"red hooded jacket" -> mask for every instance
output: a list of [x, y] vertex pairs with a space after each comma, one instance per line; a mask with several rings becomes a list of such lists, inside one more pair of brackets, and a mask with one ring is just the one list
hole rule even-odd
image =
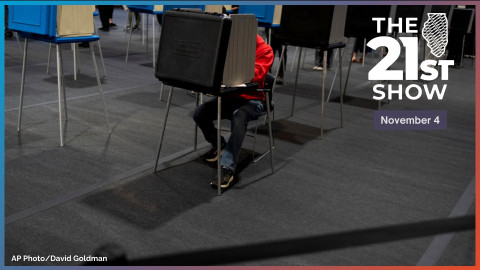
[[[255, 73], [252, 82], [257, 82], [259, 88], [263, 88], [266, 76], [269, 71], [274, 59], [273, 49], [257, 34], [256, 48], [255, 69]], [[265, 94], [262, 92], [250, 92], [248, 93], [236, 94], [233, 96], [243, 98], [249, 100], [254, 99], [265, 100]]]

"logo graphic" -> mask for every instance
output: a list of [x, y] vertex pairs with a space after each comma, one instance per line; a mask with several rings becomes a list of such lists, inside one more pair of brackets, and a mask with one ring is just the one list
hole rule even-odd
[[427, 45], [431, 50], [432, 54], [437, 57], [441, 57], [445, 53], [445, 49], [448, 42], [448, 21], [445, 13], [428, 13], [428, 20], [424, 23], [424, 27], [422, 30], [422, 34], [423, 38], [427, 41]]

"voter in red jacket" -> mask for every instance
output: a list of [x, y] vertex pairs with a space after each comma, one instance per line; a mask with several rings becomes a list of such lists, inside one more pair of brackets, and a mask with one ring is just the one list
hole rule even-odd
[[[248, 122], [257, 119], [261, 116], [266, 95], [262, 92], [250, 92], [246, 93], [236, 93], [222, 98], [222, 103], [221, 114], [222, 119], [231, 119], [231, 134], [227, 143], [223, 137], [221, 139], [221, 188], [228, 188], [234, 180], [234, 175], [241, 147], [246, 134]], [[217, 137], [217, 130], [214, 125], [213, 121], [217, 119], [217, 97], [198, 106], [194, 112], [193, 117], [198, 126], [202, 131], [206, 140], [212, 144], [212, 149], [203, 156], [205, 161], [210, 162], [215, 162], [218, 160]], [[255, 74], [252, 82], [258, 83], [258, 88], [263, 88], [266, 76], [273, 62], [274, 56], [272, 48], [257, 34], [255, 65]], [[216, 177], [210, 184], [213, 187], [217, 187], [218, 181]]]

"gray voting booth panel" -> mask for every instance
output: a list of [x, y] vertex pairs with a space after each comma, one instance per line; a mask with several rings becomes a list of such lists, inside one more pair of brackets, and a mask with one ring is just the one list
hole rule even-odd
[[344, 30], [347, 6], [291, 6], [285, 5], [282, 10], [282, 14], [280, 28], [276, 31], [275, 36], [285, 44], [303, 47], [324, 49], [332, 45], [344, 42]]
[[[404, 25], [405, 23], [406, 18], [417, 18], [417, 20], [415, 26], [409, 29], [414, 30], [420, 33], [420, 28], [425, 8], [425, 6], [415, 5], [400, 5], [396, 7], [395, 17], [394, 22], [397, 23], [399, 22], [399, 18], [402, 18], [403, 22]], [[396, 32], [399, 28], [393, 28]]]
[[254, 15], [231, 15], [232, 23], [227, 53], [224, 70], [222, 83], [227, 86], [233, 86], [243, 84], [249, 82], [254, 78], [256, 45], [257, 27], [257, 21]]
[[345, 37], [358, 37], [365, 38], [369, 39], [378, 36], [382, 36], [386, 35], [387, 27], [382, 27], [380, 33], [377, 33], [376, 22], [371, 19], [375, 17], [388, 18], [390, 15], [391, 6], [348, 6], [346, 18], [345, 29], [344, 33]]
[[475, 10], [473, 9], [461, 8], [454, 8], [453, 11], [450, 24], [450, 29], [460, 31], [465, 33], [469, 33], [471, 32], [474, 19]]

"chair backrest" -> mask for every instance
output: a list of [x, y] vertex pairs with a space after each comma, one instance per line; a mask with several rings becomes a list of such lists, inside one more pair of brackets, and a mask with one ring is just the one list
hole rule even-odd
[[266, 89], [273, 90], [273, 86], [275, 79], [275, 78], [272, 74], [268, 73], [267, 74], [265, 78], [264, 89]]

